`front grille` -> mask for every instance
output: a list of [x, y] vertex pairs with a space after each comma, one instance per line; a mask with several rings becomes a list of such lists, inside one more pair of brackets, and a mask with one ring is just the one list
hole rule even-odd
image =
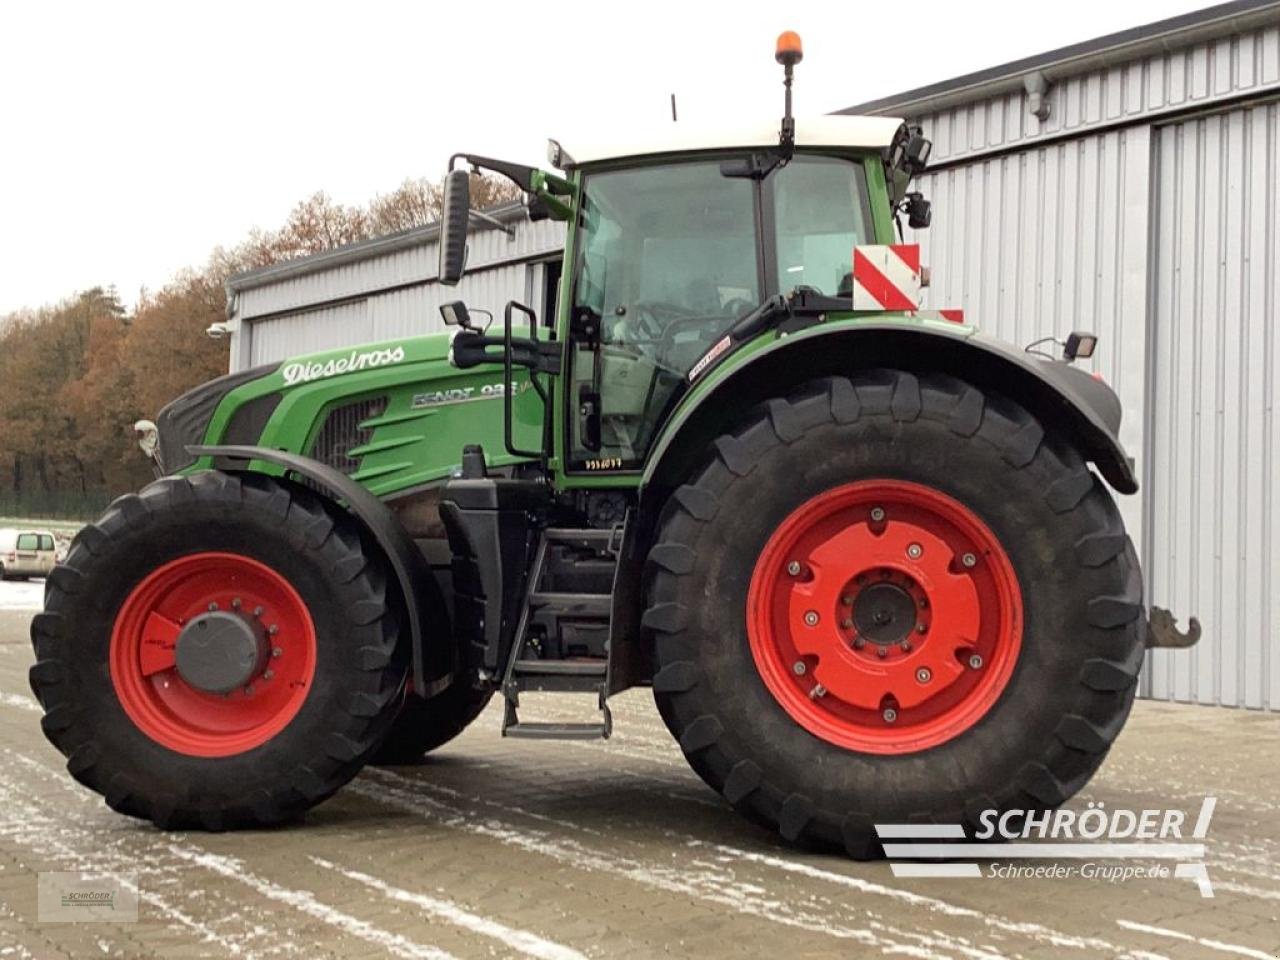
[[349, 457], [349, 451], [371, 441], [373, 430], [360, 428], [361, 422], [381, 415], [386, 409], [387, 401], [384, 396], [362, 400], [336, 407], [330, 410], [312, 444], [308, 454], [311, 458], [327, 465], [344, 474], [354, 473], [360, 467], [360, 459]]
[[176, 398], [160, 410], [155, 419], [159, 434], [159, 454], [163, 471], [171, 474], [185, 468], [195, 461], [196, 457], [185, 450], [187, 445], [199, 445], [205, 438], [206, 431], [216, 409], [225, 396], [239, 386], [272, 373], [278, 368], [278, 364], [270, 364], [223, 376], [200, 385]]

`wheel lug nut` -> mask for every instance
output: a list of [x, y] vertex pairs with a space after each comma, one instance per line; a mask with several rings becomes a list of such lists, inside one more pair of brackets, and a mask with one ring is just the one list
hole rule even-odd
[[889, 723], [894, 723], [897, 718], [897, 711], [893, 708], [885, 708], [882, 714], [884, 722]]
[[912, 649], [912, 645], [909, 640], [903, 640], [900, 644], [900, 648], [904, 653], [908, 652]]
[[798, 660], [793, 665], [793, 672], [797, 675], [803, 675], [807, 672], [807, 667], [803, 660]]
[[812, 610], [805, 613], [804, 617], [804, 621], [808, 626], [812, 627], [817, 625], [819, 621], [819, 616], [817, 612]]
[[820, 684], [816, 684], [810, 692], [810, 699], [816, 699], [825, 696], [827, 692], [824, 686]]
[[919, 683], [928, 683], [931, 679], [932, 673], [928, 668], [922, 667], [916, 671], [916, 678]]
[[916, 627], [916, 632], [922, 634], [927, 633], [927, 628], [926, 624], [922, 623], [918, 623]]
[[266, 669], [263, 674], [264, 679], [271, 680], [274, 676], [273, 671], [269, 669]]
[[232, 608], [235, 610], [240, 610], [242, 605], [241, 599], [237, 597], [232, 600]]
[[886, 515], [884, 509], [880, 507], [875, 507], [871, 509], [870, 514], [871, 519], [875, 522], [880, 522], [884, 520]]
[[247, 684], [244, 688], [244, 693], [247, 695], [251, 695], [253, 692], [253, 688], [252, 684]]
[[863, 649], [866, 643], [865, 639], [859, 636], [854, 638], [853, 645], [855, 649]]
[[966, 553], [962, 555], [961, 561], [964, 567], [971, 568], [976, 565], [977, 559], [973, 553]]
[[282, 656], [283, 652], [282, 648], [276, 647], [271, 650], [271, 656], [277, 658]]
[[970, 656], [968, 660], [969, 666], [973, 669], [980, 669], [983, 665], [984, 661], [981, 655], [975, 653]]
[[253, 617], [261, 617], [265, 609], [261, 606], [256, 606], [253, 611]]
[[852, 628], [854, 624], [852, 619], [846, 618], [841, 621], [841, 627], [847, 629]]
[[787, 564], [787, 570], [788, 574], [794, 577], [799, 575], [802, 568], [800, 562], [793, 560]]
[[841, 600], [842, 604], [846, 606], [851, 606], [853, 603], [853, 597], [849, 595], [844, 595]]
[[268, 634], [273, 636], [277, 634], [279, 629], [277, 625], [270, 625], [267, 630]]
[[877, 656], [880, 658], [885, 658], [887, 655], [887, 648], [883, 646], [879, 646], [877, 650]]
[[209, 602], [207, 609], [210, 613], [216, 611], [219, 609], [217, 602]]
[[908, 545], [906, 552], [909, 559], [919, 559], [923, 553], [923, 549], [921, 545], [917, 543], [912, 543]]

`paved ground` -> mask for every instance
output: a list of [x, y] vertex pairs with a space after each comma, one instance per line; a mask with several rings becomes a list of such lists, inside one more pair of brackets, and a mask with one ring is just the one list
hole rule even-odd
[[[1206, 793], [1220, 798], [1207, 845], [1216, 898], [1204, 900], [1188, 880], [897, 879], [885, 863], [862, 864], [788, 849], [733, 814], [688, 771], [643, 690], [618, 698], [615, 737], [605, 745], [501, 741], [494, 711], [423, 766], [365, 773], [297, 828], [248, 834], [165, 834], [114, 814], [70, 779], [38, 730], [38, 710], [27, 689], [29, 613], [0, 610], [0, 959], [60, 957], [510, 957], [731, 957], [844, 958], [885, 954], [924, 958], [1068, 957], [1276, 958], [1280, 947], [1280, 716], [1141, 703], [1108, 764], [1076, 808], [1098, 800], [1115, 807], [1177, 806], [1196, 813]], [[36, 919], [36, 873], [87, 868], [134, 877], [143, 898], [139, 923], [39, 924]]]

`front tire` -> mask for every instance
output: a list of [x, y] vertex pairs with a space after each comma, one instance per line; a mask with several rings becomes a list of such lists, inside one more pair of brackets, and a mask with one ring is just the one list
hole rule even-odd
[[1098, 767], [1129, 713], [1143, 652], [1141, 583], [1135, 555], [1111, 498], [1077, 454], [1018, 405], [954, 379], [895, 370], [815, 382], [788, 400], [771, 400], [757, 419], [715, 443], [716, 458], [671, 497], [648, 563], [648, 607], [643, 620], [655, 639], [657, 707], [695, 770], [739, 810], [792, 840], [843, 847], [854, 857], [876, 856], [875, 822], [974, 823], [982, 810], [1055, 808], [1082, 787]]
[[104, 796], [113, 809], [169, 828], [222, 829], [273, 824], [294, 818], [332, 794], [358, 771], [379, 743], [394, 713], [405, 670], [398, 644], [398, 619], [379, 559], [366, 548], [352, 522], [308, 492], [262, 476], [212, 472], [164, 479], [116, 501], [98, 522], [83, 529], [47, 582], [46, 608], [31, 625], [37, 660], [30, 673], [31, 686], [46, 711], [41, 725], [77, 780]]

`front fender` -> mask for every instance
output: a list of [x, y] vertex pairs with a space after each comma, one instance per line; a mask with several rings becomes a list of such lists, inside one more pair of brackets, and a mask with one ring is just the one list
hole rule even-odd
[[[289, 452], [247, 445], [212, 445], [208, 446], [189, 446], [186, 450], [198, 457], [221, 458], [251, 469], [253, 463], [269, 463], [305, 478], [329, 490], [342, 501], [384, 553], [399, 586], [404, 601], [413, 653], [412, 667], [414, 690], [424, 696], [432, 696], [444, 689], [452, 680], [452, 646], [443, 595], [425, 558], [391, 509], [357, 482], [323, 463]], [[433, 654], [432, 664], [428, 665], [427, 653]]]
[[853, 319], [824, 322], [789, 335], [766, 333], [724, 357], [684, 396], [656, 441], [641, 483], [642, 490], [668, 489], [679, 484], [717, 436], [734, 423], [746, 408], [772, 397], [784, 396], [804, 382], [826, 376], [847, 375], [856, 370], [883, 367], [949, 374], [1022, 404], [1045, 425], [1056, 429], [1089, 460], [1116, 491], [1130, 495], [1138, 489], [1133, 463], [1118, 440], [1122, 404], [1107, 384], [1066, 363], [1048, 360], [966, 328], [944, 322], [882, 316], [874, 320]]

